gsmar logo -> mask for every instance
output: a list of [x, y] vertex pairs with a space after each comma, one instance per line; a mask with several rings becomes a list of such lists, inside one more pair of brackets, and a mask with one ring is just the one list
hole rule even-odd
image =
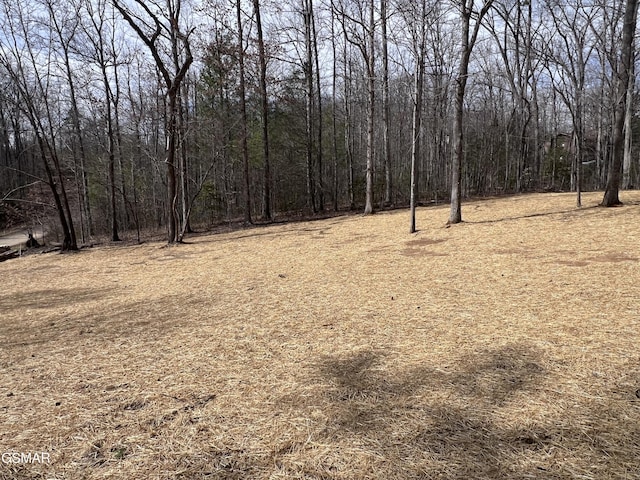
[[49, 464], [51, 461], [49, 452], [3, 452], [0, 457], [0, 461], [4, 464]]

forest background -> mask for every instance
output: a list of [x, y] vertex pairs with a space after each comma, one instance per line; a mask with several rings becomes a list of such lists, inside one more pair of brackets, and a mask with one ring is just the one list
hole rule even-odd
[[[630, 43], [634, 38], [637, 2], [534, 0], [447, 0], [293, 0], [157, 0], [0, 0], [0, 228], [28, 225], [50, 231], [67, 250], [101, 235], [116, 240], [150, 230], [166, 231], [169, 242], [179, 242], [194, 228], [207, 228], [222, 222], [246, 223], [364, 208], [366, 213], [388, 207], [445, 202], [452, 198], [538, 191], [577, 191], [603, 189], [614, 172], [620, 173], [619, 187], [632, 188], [640, 184], [634, 51], [625, 62], [625, 29]], [[616, 139], [616, 124], [624, 134]]]

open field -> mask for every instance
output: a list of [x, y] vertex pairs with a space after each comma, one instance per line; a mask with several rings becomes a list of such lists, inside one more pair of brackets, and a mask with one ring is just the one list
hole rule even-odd
[[0, 464], [1, 479], [599, 479], [640, 479], [640, 192], [623, 192], [623, 208], [597, 208], [601, 193], [584, 195], [586, 208], [576, 210], [574, 195], [549, 194], [485, 200], [463, 205], [465, 223], [445, 228], [449, 206], [418, 209], [418, 234], [408, 235], [408, 211], [272, 226], [194, 238], [190, 244], [167, 248], [160, 244], [96, 248], [69, 255], [33, 255], [0, 264], [0, 452], [49, 452], [49, 464]]

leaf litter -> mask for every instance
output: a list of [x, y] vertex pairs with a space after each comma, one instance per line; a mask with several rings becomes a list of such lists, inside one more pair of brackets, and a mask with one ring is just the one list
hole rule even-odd
[[50, 464], [0, 464], [0, 478], [113, 479], [407, 479], [640, 478], [640, 316], [638, 312], [640, 276], [640, 192], [623, 192], [623, 208], [597, 208], [601, 193], [584, 194], [584, 208], [576, 209], [573, 194], [538, 194], [480, 200], [463, 205], [464, 223], [446, 229], [447, 205], [418, 209], [419, 232], [410, 236], [406, 210], [268, 226], [193, 238], [190, 244], [164, 248], [161, 243], [93, 248], [73, 255], [32, 255], [0, 264], [3, 287], [0, 297], [0, 447], [3, 452], [50, 452]]

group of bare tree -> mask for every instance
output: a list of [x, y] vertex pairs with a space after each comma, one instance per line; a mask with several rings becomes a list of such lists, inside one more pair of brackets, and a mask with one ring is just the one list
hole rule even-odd
[[584, 189], [606, 189], [603, 205], [619, 204], [618, 190], [639, 185], [640, 165], [634, 152], [637, 132], [635, 49], [637, 1], [585, 0], [564, 3], [557, 0], [250, 0], [0, 0], [0, 197], [5, 208], [44, 215], [55, 212], [64, 250], [78, 248], [77, 231], [84, 243], [100, 232], [117, 241], [123, 229], [166, 228], [168, 242], [180, 242], [193, 226], [228, 221], [272, 220], [277, 215], [314, 214], [327, 209], [362, 208], [365, 213], [396, 205], [411, 205], [411, 232], [416, 230], [415, 207], [425, 202], [451, 201], [450, 224], [462, 221], [461, 201], [465, 196], [544, 190], [573, 190], [579, 198]]

